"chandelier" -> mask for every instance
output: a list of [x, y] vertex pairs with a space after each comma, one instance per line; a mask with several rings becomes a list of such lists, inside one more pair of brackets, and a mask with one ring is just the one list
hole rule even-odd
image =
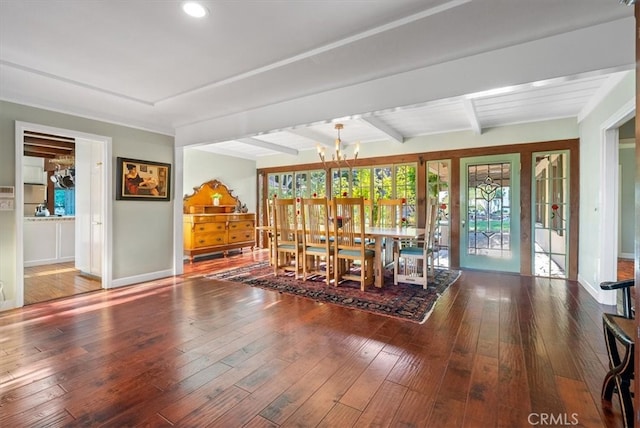
[[[340, 137], [340, 132], [344, 127], [344, 125], [340, 123], [336, 123], [334, 127], [337, 131], [338, 136], [335, 141], [335, 153], [332, 154], [332, 160], [338, 168], [342, 168], [343, 163], [349, 170], [352, 166], [348, 160], [347, 155], [342, 146], [342, 141]], [[325, 148], [318, 145], [318, 154], [322, 162], [326, 169], [328, 169], [326, 162]], [[357, 160], [359, 149], [359, 143], [357, 143], [355, 148], [352, 162]]]

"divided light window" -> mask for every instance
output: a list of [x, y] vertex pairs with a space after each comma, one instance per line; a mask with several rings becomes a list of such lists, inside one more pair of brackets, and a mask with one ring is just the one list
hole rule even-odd
[[331, 169], [331, 191], [328, 196], [325, 191], [326, 175], [325, 170], [317, 170], [275, 173], [268, 174], [268, 196], [270, 200], [275, 195], [280, 198], [304, 198], [329, 196], [334, 197], [345, 194], [357, 197], [361, 196], [375, 201], [382, 199], [405, 198], [406, 202], [405, 217], [410, 225], [415, 226], [417, 221], [416, 205], [417, 195], [417, 163], [384, 166], [357, 167], [350, 169]]
[[303, 171], [268, 174], [268, 198], [272, 199], [275, 195], [280, 198], [298, 198], [296, 197], [309, 198], [315, 194], [318, 198], [326, 196], [325, 188], [326, 178], [326, 172], [323, 170], [312, 170], [310, 171]]

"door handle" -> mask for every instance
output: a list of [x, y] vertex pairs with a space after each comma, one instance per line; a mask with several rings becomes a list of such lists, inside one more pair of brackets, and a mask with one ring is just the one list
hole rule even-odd
[[92, 222], [93, 225], [102, 225], [102, 222]]
[[464, 228], [466, 224], [466, 222], [467, 221], [463, 220], [461, 222], [462, 227]]

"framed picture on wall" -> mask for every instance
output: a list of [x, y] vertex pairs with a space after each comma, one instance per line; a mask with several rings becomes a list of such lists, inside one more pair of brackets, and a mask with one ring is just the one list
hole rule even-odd
[[164, 163], [118, 157], [116, 167], [117, 171], [116, 178], [116, 200], [170, 201], [170, 187], [171, 165]]

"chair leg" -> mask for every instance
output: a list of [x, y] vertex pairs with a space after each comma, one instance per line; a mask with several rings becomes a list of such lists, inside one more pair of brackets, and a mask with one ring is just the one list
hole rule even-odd
[[632, 380], [634, 376], [634, 342], [630, 343], [623, 341], [621, 343], [624, 349], [624, 357], [620, 356], [616, 336], [603, 317], [603, 322], [605, 338], [609, 359], [609, 371], [605, 377], [603, 383], [601, 396], [603, 400], [611, 401], [613, 392], [617, 392], [625, 428], [634, 426], [633, 396], [630, 388]]
[[428, 288], [428, 284], [429, 266], [427, 257], [423, 257], [422, 261], [423, 267], [422, 266], [423, 284], [423, 289], [427, 289]]

